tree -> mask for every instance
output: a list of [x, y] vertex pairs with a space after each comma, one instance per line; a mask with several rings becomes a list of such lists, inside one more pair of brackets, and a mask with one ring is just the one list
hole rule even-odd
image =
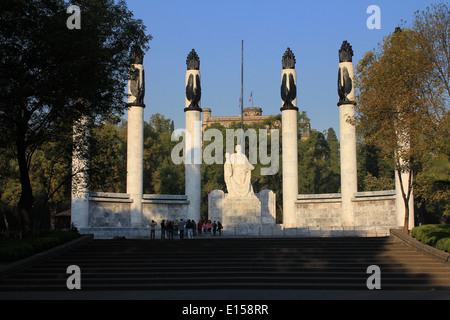
[[[419, 171], [424, 157], [438, 147], [437, 141], [441, 141], [444, 129], [442, 120], [445, 113], [442, 85], [434, 75], [434, 68], [431, 55], [422, 49], [421, 42], [422, 36], [414, 30], [408, 29], [402, 30], [398, 28], [394, 33], [385, 38], [379, 53], [367, 52], [358, 65], [357, 70], [358, 103], [357, 108], [358, 115], [356, 119], [365, 142], [379, 149], [384, 159], [394, 165], [402, 190], [402, 195], [405, 205], [405, 213], [404, 230], [408, 233], [409, 217], [409, 200], [411, 196], [413, 187], [413, 174]], [[404, 173], [408, 174], [406, 180]]]
[[96, 192], [113, 192], [117, 193], [126, 192], [126, 151], [125, 147], [126, 143], [120, 135], [124, 126], [119, 117], [104, 121], [98, 124], [91, 130], [90, 149], [90, 183], [89, 190]]
[[2, 46], [0, 53], [0, 130], [5, 142], [15, 150], [20, 174], [21, 193], [18, 205], [21, 217], [24, 236], [33, 235], [33, 225], [35, 221], [33, 188], [30, 176], [30, 166], [35, 150], [51, 137], [58, 137], [60, 126], [54, 125], [62, 122], [71, 123], [83, 116], [93, 118], [112, 113], [123, 114], [124, 106], [125, 88], [127, 81], [129, 62], [129, 48], [136, 43], [146, 50], [151, 36], [146, 35], [142, 21], [134, 19], [132, 13], [128, 10], [124, 1], [116, 3], [112, 0], [78, 0], [71, 3], [80, 7], [82, 19], [81, 29], [68, 29], [66, 25], [68, 3], [62, 0], [29, 0], [25, 1], [3, 0], [0, 5], [0, 42]]
[[418, 207], [421, 212], [426, 212], [420, 217], [422, 223], [450, 223], [450, 139], [446, 139], [442, 152], [438, 154], [431, 154], [427, 157], [422, 171], [417, 176], [417, 186], [415, 190], [419, 195]]
[[321, 185], [319, 189], [319, 193], [335, 193], [339, 191], [340, 187], [340, 144], [337, 138], [336, 133], [333, 128], [328, 128], [326, 136], [327, 152], [325, 161], [324, 165], [322, 169], [322, 179]]
[[173, 120], [165, 118], [162, 114], [157, 113], [152, 115], [148, 123], [144, 123], [144, 193], [153, 194], [184, 194], [185, 184], [184, 177], [184, 167], [174, 164], [171, 159], [171, 152], [177, 142], [171, 140], [171, 136], [174, 129], [174, 124]]

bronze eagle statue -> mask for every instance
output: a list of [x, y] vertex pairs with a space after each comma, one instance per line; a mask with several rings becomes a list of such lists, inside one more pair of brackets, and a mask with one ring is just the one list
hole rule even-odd
[[347, 67], [343, 67], [338, 69], [338, 87], [339, 103], [342, 104], [347, 104], [352, 102], [347, 98], [347, 95], [351, 93], [353, 86], [352, 80], [349, 74]]
[[136, 66], [131, 66], [129, 72], [130, 87], [130, 91], [133, 97], [135, 97], [135, 101], [132, 103], [139, 104], [144, 104], [145, 88], [145, 77], [144, 70], [139, 70], [141, 69], [134, 67]]
[[[296, 98], [297, 93], [296, 90], [296, 86], [293, 74], [289, 74], [289, 79], [288, 81], [287, 74], [285, 73], [282, 78], [281, 93], [281, 97], [283, 101], [283, 107], [294, 107], [293, 102]], [[289, 86], [288, 84], [287, 80], [288, 82], [289, 80]]]
[[195, 75], [195, 83], [194, 80], [194, 76], [192, 73], [190, 76], [189, 74], [188, 82], [186, 88], [186, 97], [190, 104], [188, 108], [192, 108], [194, 109], [199, 108], [199, 103], [201, 99], [201, 89], [200, 78], [199, 74]]

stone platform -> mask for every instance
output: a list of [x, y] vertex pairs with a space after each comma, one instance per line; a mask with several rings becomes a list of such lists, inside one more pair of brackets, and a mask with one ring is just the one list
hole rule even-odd
[[259, 193], [255, 193], [252, 197], [231, 197], [220, 190], [213, 190], [208, 197], [208, 218], [212, 221], [221, 221], [224, 229], [224, 233], [234, 235], [265, 236], [280, 235], [281, 229], [280, 225], [276, 225], [276, 196], [274, 192], [270, 190], [263, 190]]
[[[339, 226], [319, 227], [285, 228], [282, 224], [232, 224], [222, 231], [222, 235], [216, 234], [216, 236], [210, 235], [195, 236], [194, 238], [234, 238], [257, 237], [266, 238], [275, 237], [279, 238], [288, 237], [296, 238], [321, 237], [385, 237], [390, 235], [390, 227], [366, 227], [362, 226], [348, 227]], [[113, 239], [119, 237], [123, 237], [127, 239], [150, 239], [150, 227], [132, 228], [122, 227], [118, 228], [112, 227], [96, 227], [94, 228], [81, 228], [80, 231], [83, 234], [92, 234], [95, 239]], [[155, 234], [156, 239], [161, 239], [161, 231], [158, 224]]]

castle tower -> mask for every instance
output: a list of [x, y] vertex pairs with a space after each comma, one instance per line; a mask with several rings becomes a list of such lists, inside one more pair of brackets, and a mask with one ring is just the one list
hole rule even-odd
[[141, 48], [137, 46], [132, 48], [130, 57], [131, 59], [131, 64], [129, 72], [128, 87], [128, 116], [127, 139], [127, 192], [133, 201], [131, 204], [131, 227], [141, 227], [143, 219], [142, 214], [143, 184], [143, 158], [144, 136], [144, 113], [145, 77], [143, 65], [143, 58], [144, 54]]
[[186, 131], [185, 144], [185, 194], [190, 202], [188, 210], [188, 219], [199, 221], [201, 212], [201, 174], [202, 152], [202, 127], [201, 116], [202, 110], [200, 107], [201, 94], [200, 73], [199, 69], [200, 62], [197, 54], [193, 48], [187, 58], [187, 69], [185, 81], [186, 86], [185, 105], [185, 127]]
[[282, 116], [282, 168], [283, 190], [283, 225], [287, 228], [292, 228], [296, 226], [296, 216], [295, 203], [298, 193], [298, 132], [297, 125], [298, 119], [297, 96], [297, 86], [295, 66], [295, 56], [288, 47], [282, 59], [281, 90], [282, 108], [281, 107]]
[[352, 61], [353, 52], [352, 48], [348, 42], [344, 41], [339, 52], [338, 88], [339, 100], [338, 104], [339, 108], [340, 130], [340, 154], [341, 176], [342, 217], [342, 222], [344, 226], [352, 226], [354, 213], [351, 199], [357, 191], [357, 171], [356, 148], [356, 129], [353, 123], [348, 122], [355, 118], [355, 104], [354, 73], [354, 67]]

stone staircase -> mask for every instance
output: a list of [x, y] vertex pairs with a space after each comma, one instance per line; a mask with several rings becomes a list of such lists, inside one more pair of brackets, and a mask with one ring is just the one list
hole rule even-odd
[[92, 290], [173, 290], [238, 289], [354, 290], [367, 290], [367, 279], [372, 275], [366, 271], [370, 265], [377, 265], [381, 270], [381, 290], [450, 290], [450, 263], [445, 263], [430, 257], [390, 237], [378, 238], [243, 238], [239, 239], [231, 238], [207, 237], [198, 239], [172, 240], [94, 240], [85, 245], [0, 279], [0, 291], [67, 291], [66, 281], [70, 275], [66, 272], [69, 265], [79, 265], [81, 272], [81, 289], [85, 291]]

